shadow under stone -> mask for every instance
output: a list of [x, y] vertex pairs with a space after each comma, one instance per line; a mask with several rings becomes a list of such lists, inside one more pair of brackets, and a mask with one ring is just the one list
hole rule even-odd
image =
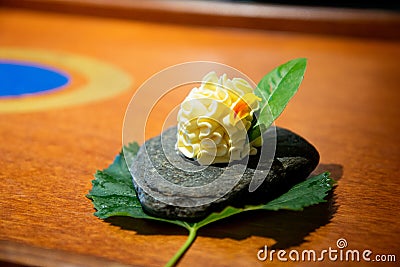
[[302, 211], [257, 211], [240, 214], [229, 219], [220, 221], [199, 230], [199, 235], [217, 238], [231, 238], [237, 240], [242, 240], [252, 236], [268, 237], [277, 241], [270, 249], [286, 249], [293, 246], [297, 246], [304, 242], [305, 238], [311, 233], [315, 231], [319, 228], [328, 224], [331, 220], [336, 212], [338, 207], [335, 203], [335, 199], [333, 190], [327, 195], [327, 202], [322, 203], [306, 208]]
[[174, 224], [158, 221], [146, 219], [138, 219], [130, 217], [120, 216], [116, 216], [105, 219], [105, 221], [115, 226], [119, 227], [123, 230], [134, 231], [138, 234], [145, 235], [188, 235], [188, 231], [184, 228]]
[[343, 165], [334, 163], [320, 163], [313, 172], [311, 176], [316, 175], [326, 171], [330, 172], [330, 177], [337, 181], [341, 179], [343, 175]]
[[[328, 224], [331, 220], [336, 212], [338, 207], [335, 202], [334, 188], [326, 198], [327, 202], [305, 208], [303, 211], [254, 211], [246, 212], [215, 222], [200, 229], [197, 235], [216, 238], [230, 238], [236, 240], [243, 240], [252, 236], [267, 237], [277, 241], [270, 249], [285, 249], [302, 244], [307, 236], [319, 228]], [[124, 230], [132, 230], [141, 235], [188, 235], [187, 230], [176, 225], [144, 219], [136, 219], [128, 217], [110, 217], [105, 221]]]

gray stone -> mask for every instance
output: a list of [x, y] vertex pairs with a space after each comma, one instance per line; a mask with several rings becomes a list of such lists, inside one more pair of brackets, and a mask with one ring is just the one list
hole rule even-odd
[[[176, 127], [167, 130], [160, 136], [148, 140], [140, 149], [131, 167], [132, 173], [134, 177], [133, 182], [140, 202], [147, 213], [160, 217], [172, 219], [197, 220], [203, 218], [212, 212], [221, 210], [226, 206], [230, 205], [239, 207], [244, 205], [265, 203], [290, 189], [294, 185], [306, 179], [319, 163], [319, 154], [313, 146], [300, 136], [288, 130], [278, 127], [269, 129], [263, 136], [264, 144], [271, 144], [269, 148], [264, 146], [262, 150], [269, 149], [268, 153], [259, 153], [255, 156], [251, 156], [241, 161], [230, 164], [218, 164], [207, 166], [201, 166], [195, 161], [182, 157], [175, 152], [176, 134]], [[252, 179], [257, 187], [255, 191], [249, 190]]]

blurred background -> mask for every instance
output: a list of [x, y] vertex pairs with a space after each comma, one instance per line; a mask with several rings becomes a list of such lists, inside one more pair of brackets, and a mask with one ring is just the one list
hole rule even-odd
[[[353, 1], [339, 0], [332, 1], [310, 0], [255, 0], [251, 1], [239, 0], [207, 0], [210, 1], [219, 1], [234, 2], [239, 3], [237, 2], [256, 3], [271, 4], [295, 6], [308, 6], [331, 7], [344, 7], [349, 8], [372, 9], [380, 9], [395, 10], [399, 10], [399, 3], [395, 1], [388, 1], [386, 0], [382, 1], [376, 0], [368, 1], [364, 1], [360, 0], [356, 1], [352, 0]], [[197, 1], [193, 0], [191, 1]]]
[[351, 36], [387, 38], [400, 38], [399, 30], [400, 26], [399, 11], [400, 5], [398, 1], [375, 0], [371, 1], [350, 1], [340, 0], [332, 1], [302, 0], [298, 1], [288, 0], [256, 0], [252, 1], [232, 0], [190, 0], [186, 1], [168, 0], [151, 0], [145, 1], [133, 0], [19, 0], [0, 0], [0, 6], [22, 8], [78, 14], [130, 19], [191, 25], [234, 27], [255, 29], [326, 34], [335, 34]]

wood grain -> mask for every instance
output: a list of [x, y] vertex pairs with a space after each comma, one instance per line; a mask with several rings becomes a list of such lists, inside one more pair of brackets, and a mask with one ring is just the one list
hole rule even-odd
[[[185, 231], [171, 226], [147, 221], [119, 218], [105, 222], [94, 217], [92, 203], [84, 196], [90, 188], [93, 173], [111, 163], [121, 146], [121, 132], [124, 113], [131, 97], [142, 82], [155, 73], [174, 64], [196, 60], [210, 60], [230, 65], [242, 71], [256, 81], [275, 66], [295, 57], [306, 57], [310, 60], [303, 85], [277, 123], [302, 135], [317, 147], [321, 155], [321, 163], [317, 171], [330, 170], [339, 183], [328, 202], [300, 212], [257, 212], [219, 222], [201, 231], [195, 243], [181, 261], [179, 266], [264, 266], [309, 265], [305, 263], [258, 262], [256, 252], [265, 245], [291, 250], [315, 249], [319, 251], [336, 246], [336, 239], [346, 238], [350, 249], [371, 250], [376, 254], [395, 254], [400, 257], [399, 206], [400, 184], [398, 173], [400, 154], [399, 115], [399, 68], [400, 48], [398, 41], [390, 41], [232, 29], [215, 29], [59, 14], [1, 8], [0, 13], [0, 46], [38, 48], [54, 51], [66, 51], [100, 59], [126, 70], [133, 76], [135, 83], [130, 91], [104, 101], [38, 112], [15, 114], [0, 114], [0, 231], [1, 247], [0, 260], [28, 264], [30, 262], [18, 260], [27, 255], [24, 251], [46, 251], [34, 254], [35, 262], [30, 264], [53, 265], [55, 259], [49, 251], [104, 259], [123, 264], [139, 266], [162, 266], [186, 240]], [[315, 263], [320, 266], [332, 266], [341, 263], [327, 261]], [[347, 266], [359, 265], [357, 262], [341, 262]], [[5, 250], [19, 245], [22, 249]], [[393, 262], [383, 266], [396, 266]], [[138, 110], [138, 116], [145, 116]]]

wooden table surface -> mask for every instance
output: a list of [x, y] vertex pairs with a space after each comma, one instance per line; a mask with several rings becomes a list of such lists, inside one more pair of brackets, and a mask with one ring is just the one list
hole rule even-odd
[[[208, 60], [227, 64], [240, 70], [256, 81], [274, 67], [293, 58], [305, 57], [309, 60], [306, 76], [301, 88], [276, 124], [288, 128], [305, 137], [318, 148], [322, 158], [317, 172], [329, 170], [338, 183], [328, 203], [308, 208], [302, 212], [265, 212], [251, 213], [216, 223], [199, 232], [199, 236], [179, 265], [184, 266], [277, 266], [295, 265], [308, 266], [308, 262], [262, 262], [257, 260], [257, 251], [266, 245], [287, 250], [324, 249], [335, 248], [338, 238], [346, 238], [349, 249], [371, 250], [374, 254], [394, 254], [400, 261], [400, 207], [399, 203], [400, 187], [399, 171], [400, 149], [399, 101], [400, 97], [400, 41], [359, 38], [272, 32], [267, 31], [171, 25], [79, 15], [68, 15], [1, 8], [0, 13], [0, 47], [14, 47], [73, 53], [98, 59], [112, 64], [129, 73], [134, 81], [130, 90], [105, 100], [32, 112], [8, 113], [0, 114], [0, 261], [31, 265], [61, 265], [65, 263], [80, 266], [106, 266], [122, 264], [137, 266], [163, 266], [186, 239], [186, 232], [173, 226], [146, 221], [125, 219], [105, 222], [93, 216], [93, 205], [85, 196], [90, 188], [94, 171], [108, 166], [121, 148], [121, 135], [124, 112], [134, 92], [148, 77], [171, 65], [194, 60]], [[361, 264], [326, 260], [315, 264], [324, 266]], [[395, 263], [386, 263], [381, 266], [395, 266]], [[137, 115], [144, 116], [139, 109]]]

